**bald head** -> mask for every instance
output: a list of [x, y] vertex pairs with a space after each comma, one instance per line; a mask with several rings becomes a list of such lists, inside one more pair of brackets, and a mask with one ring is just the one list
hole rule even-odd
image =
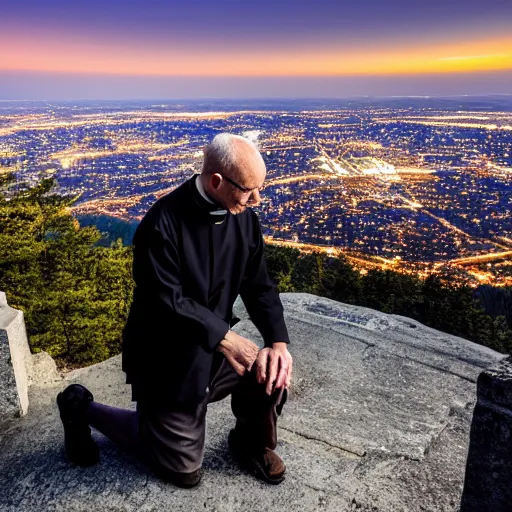
[[262, 157], [255, 145], [249, 140], [243, 137], [226, 133], [222, 133], [216, 136], [210, 144], [204, 148], [204, 161], [201, 179], [206, 191], [212, 198], [235, 214], [243, 212], [248, 205], [256, 205], [261, 201], [260, 192], [266, 176], [266, 168]]
[[227, 133], [221, 133], [216, 136], [209, 145], [204, 148], [204, 156], [203, 173], [207, 174], [220, 173], [234, 180], [241, 182], [245, 187], [250, 188], [258, 186], [265, 179], [266, 169], [262, 156], [252, 141], [240, 136]]

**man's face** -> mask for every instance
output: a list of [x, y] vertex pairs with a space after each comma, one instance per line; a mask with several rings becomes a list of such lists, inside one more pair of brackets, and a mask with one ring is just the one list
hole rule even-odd
[[237, 141], [235, 147], [235, 155], [236, 155], [234, 167], [230, 169], [225, 169], [215, 168], [214, 173], [209, 176], [209, 190], [213, 197], [225, 208], [233, 214], [238, 214], [243, 212], [247, 207], [259, 204], [261, 200], [260, 192], [263, 186], [266, 174], [266, 167], [260, 154], [254, 148], [243, 142]]
[[237, 181], [226, 175], [221, 175], [222, 181], [218, 189], [220, 195], [219, 199], [223, 204], [223, 206], [233, 214], [237, 214], [241, 213], [249, 206], [258, 205], [261, 201], [260, 193], [264, 183], [265, 173], [260, 172], [259, 176], [252, 173], [250, 183], [246, 183], [250, 180], [246, 180], [244, 184], [241, 179]]

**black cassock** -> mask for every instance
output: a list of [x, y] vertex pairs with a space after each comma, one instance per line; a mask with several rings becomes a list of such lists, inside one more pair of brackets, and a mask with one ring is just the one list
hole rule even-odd
[[133, 301], [123, 335], [123, 369], [127, 375], [127, 382], [132, 384], [132, 399], [165, 403], [197, 404], [204, 398], [210, 379], [213, 358], [218, 345], [230, 328], [233, 303], [239, 293], [252, 319], [268, 347], [275, 342], [289, 342], [282, 306], [275, 286], [268, 276], [264, 258], [264, 244], [257, 216], [250, 208], [237, 215], [227, 214], [222, 222], [218, 222], [219, 217], [210, 213], [216, 207], [205, 200], [198, 192], [194, 176], [155, 203], [142, 220], [136, 231], [133, 242], [134, 248], [133, 274], [136, 286]]

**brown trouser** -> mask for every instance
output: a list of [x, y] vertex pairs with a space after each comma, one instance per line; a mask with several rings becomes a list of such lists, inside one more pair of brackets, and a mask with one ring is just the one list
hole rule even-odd
[[137, 407], [139, 418], [138, 427], [142, 456], [155, 472], [165, 478], [165, 472], [191, 473], [201, 467], [204, 452], [206, 411], [209, 403], [219, 401], [231, 394], [231, 408], [237, 420], [236, 427], [249, 450], [261, 451], [266, 447], [275, 449], [277, 441], [277, 432], [276, 421], [286, 400], [286, 390], [277, 390], [269, 397], [265, 392], [264, 386], [257, 383], [254, 373], [250, 373], [241, 378], [220, 353], [207, 394], [202, 402], [194, 408], [172, 408], [139, 403]]

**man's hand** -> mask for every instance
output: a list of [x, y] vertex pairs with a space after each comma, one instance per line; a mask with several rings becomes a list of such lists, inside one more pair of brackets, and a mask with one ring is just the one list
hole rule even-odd
[[255, 343], [244, 337], [239, 335], [233, 331], [228, 331], [224, 338], [220, 343], [218, 349], [226, 358], [240, 376], [243, 376], [247, 372], [251, 371], [253, 365], [258, 355], [259, 348]]
[[292, 368], [292, 357], [287, 348], [287, 344], [283, 342], [273, 344], [272, 348], [263, 348], [259, 353], [255, 364], [256, 370], [256, 377], [259, 384], [265, 384], [267, 395], [271, 395], [275, 389], [284, 387], [288, 388], [291, 382]]

